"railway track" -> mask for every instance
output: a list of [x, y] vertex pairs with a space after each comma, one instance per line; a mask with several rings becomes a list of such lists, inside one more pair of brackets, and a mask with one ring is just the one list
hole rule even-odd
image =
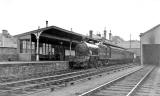
[[[98, 88], [95, 88], [87, 92], [83, 93], [77, 96], [133, 96], [133, 95], [136, 90], [144, 80], [146, 80], [149, 75], [154, 69], [154, 67], [152, 66], [148, 66], [146, 67], [145, 67], [137, 71], [132, 73], [127, 73], [129, 74], [120, 77], [107, 83], [97, 87]], [[142, 96], [141, 94], [140, 96]]]
[[105, 72], [110, 71], [117, 70], [121, 68], [127, 68], [135, 66], [133, 65], [118, 65], [116, 66], [112, 66], [98, 70], [86, 71], [88, 70], [84, 71], [85, 70], [78, 72], [68, 73], [66, 74], [53, 76], [49, 76], [40, 78], [25, 80], [15, 82], [1, 83], [0, 84], [0, 96], [2, 95], [3, 96], [18, 96], [16, 95], [22, 96], [24, 94], [31, 94], [38, 91], [46, 90], [46, 88], [51, 88], [59, 86], [64, 86], [62, 87], [66, 86], [66, 82], [68, 82], [81, 79], [84, 78], [95, 75]]
[[66, 73], [75, 72], [80, 71], [78, 70], [74, 70], [68, 69], [70, 70], [66, 69], [68, 70], [63, 70], [51, 72], [42, 73], [32, 74], [22, 76], [14, 77], [16, 76], [6, 77], [0, 77], [0, 83], [10, 82], [14, 82], [22, 80], [31, 79], [33, 79], [34, 77], [34, 79], [48, 76], [58, 75]]
[[143, 80], [144, 81], [140, 83], [139, 86], [137, 86], [135, 90], [133, 91], [135, 92], [132, 92], [131, 96], [160, 96], [160, 91], [159, 93], [160, 87], [160, 75], [159, 77], [160, 73], [160, 68], [158, 67], [156, 68], [155, 69], [147, 78]]

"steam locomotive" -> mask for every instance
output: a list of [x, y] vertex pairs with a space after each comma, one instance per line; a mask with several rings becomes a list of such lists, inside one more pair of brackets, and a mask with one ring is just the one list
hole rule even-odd
[[76, 45], [75, 50], [75, 58], [74, 56], [71, 60], [70, 58], [70, 67], [73, 68], [91, 68], [95, 67], [95, 68], [99, 67], [104, 66], [115, 64], [124, 64], [133, 62], [134, 57], [134, 53], [130, 52], [123, 48], [110, 44], [99, 42], [101, 43], [91, 43], [83, 41], [83, 42], [80, 43]]

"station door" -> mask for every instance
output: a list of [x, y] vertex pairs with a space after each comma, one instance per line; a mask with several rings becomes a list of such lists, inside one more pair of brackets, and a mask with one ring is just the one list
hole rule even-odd
[[156, 64], [160, 65], [160, 44], [143, 44], [143, 64], [155, 64], [158, 65]]

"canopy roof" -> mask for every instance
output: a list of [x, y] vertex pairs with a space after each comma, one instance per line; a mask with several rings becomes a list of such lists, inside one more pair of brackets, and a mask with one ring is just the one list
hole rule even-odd
[[50, 26], [48, 27], [42, 28], [35, 30], [31, 31], [16, 35], [13, 37], [20, 37], [29, 35], [34, 34], [38, 32], [42, 32], [41, 36], [43, 37], [52, 38], [58, 39], [66, 41], [74, 40], [77, 41], [81, 41], [83, 37], [86, 37], [84, 35], [76, 33], [72, 31], [69, 31], [59, 27], [54, 26]]

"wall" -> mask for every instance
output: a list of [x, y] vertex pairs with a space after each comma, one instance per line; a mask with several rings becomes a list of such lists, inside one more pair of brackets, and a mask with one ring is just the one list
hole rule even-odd
[[31, 61], [31, 53], [30, 52], [28, 53], [20, 53], [20, 40], [28, 39], [29, 41], [31, 39], [31, 35], [30, 34], [28, 35], [24, 35], [19, 37], [15, 37], [17, 41], [17, 49], [19, 60], [20, 61]]
[[19, 59], [19, 61], [31, 61], [31, 54], [29, 53], [19, 53], [19, 57], [18, 55]]
[[[31, 76], [41, 76], [46, 74], [47, 73], [51, 73], [62, 70], [65, 70], [69, 68], [69, 64], [68, 61], [41, 61], [39, 62], [0, 62], [0, 82], [4, 82], [8, 80], [12, 81], [13, 79], [15, 80], [16, 78], [25, 79], [30, 77]], [[4, 81], [1, 80], [6, 80]]]
[[160, 33], [160, 26], [155, 26], [157, 27], [153, 28], [145, 33], [146, 34], [142, 35], [141, 40], [142, 44], [160, 44], [160, 37], [159, 39]]
[[153, 64], [151, 65], [157, 64], [155, 65], [160, 64], [160, 44], [144, 44], [143, 47], [143, 60], [144, 64]]
[[[160, 33], [160, 25], [158, 25], [154, 27], [146, 32], [141, 34], [141, 64], [143, 64], [148, 63], [144, 60], [148, 60], [144, 58], [147, 58], [143, 56], [148, 53], [143, 53], [148, 51], [147, 50], [152, 52], [154, 52], [150, 50], [152, 49], [145, 49], [143, 45], [146, 44], [153, 44], [148, 46], [154, 46], [154, 44], [160, 44], [160, 37], [159, 39]], [[160, 54], [158, 53], [154, 53], [157, 55], [155, 56], [160, 56]], [[158, 52], [158, 49], [154, 49], [155, 52]]]
[[8, 61], [10, 59], [12, 61], [17, 61], [18, 59], [17, 48], [5, 47], [0, 47], [0, 61]]

